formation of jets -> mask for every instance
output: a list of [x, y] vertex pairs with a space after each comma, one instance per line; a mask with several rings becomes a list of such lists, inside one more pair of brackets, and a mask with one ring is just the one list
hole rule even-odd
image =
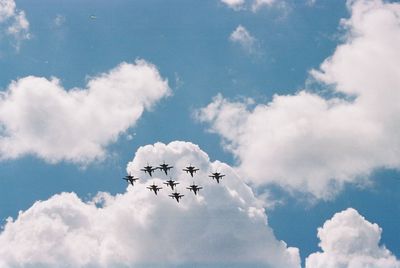
[[163, 183], [166, 184], [168, 186], [170, 186], [173, 191], [174, 189], [174, 187], [178, 184], [180, 183], [175, 181], [171, 179], [169, 180], [168, 180], [165, 182]]
[[129, 174], [130, 175], [127, 175], [123, 178], [122, 179], [126, 180], [128, 182], [133, 186], [135, 181], [139, 179], [140, 178], [135, 178], [135, 177]]
[[197, 184], [196, 186], [193, 182], [193, 184], [186, 188], [186, 189], [190, 189], [189, 190], [194, 192], [195, 195], [197, 195], [197, 192], [201, 189], [203, 188], [201, 186], [200, 188]]
[[172, 166], [170, 166], [164, 162], [165, 163], [159, 165], [161, 166], [157, 167], [165, 172], [165, 175], [168, 175], [168, 171], [174, 167]]
[[141, 168], [141, 171], [145, 171], [144, 172], [149, 174], [150, 176], [151, 177], [152, 177], [152, 173], [160, 167], [153, 167], [148, 164], [147, 163], [147, 167], [146, 165], [142, 170]]
[[[158, 166], [154, 167], [148, 164], [140, 170], [148, 174], [151, 178], [156, 170], [160, 170], [164, 172], [167, 177], [168, 173], [173, 167], [168, 164], [164, 163]], [[177, 186], [180, 182], [175, 181], [171, 178], [162, 183], [171, 188], [171, 190], [176, 192], [173, 192], [168, 196], [174, 199], [179, 203], [180, 200], [184, 195], [178, 192], [177, 191]], [[183, 169], [182, 170], [189, 174], [192, 178], [200, 168], [193, 167], [190, 163], [190, 165]], [[197, 195], [203, 187], [197, 185], [193, 181], [193, 184], [185, 188]], [[164, 188], [157, 185], [154, 182], [146, 188], [154, 192], [155, 195], [157, 195], [159, 191]], [[133, 176], [133, 175], [129, 174], [122, 178], [133, 186], [134, 184], [139, 178]], [[209, 177], [216, 180], [219, 185], [220, 181], [225, 175], [218, 172], [213, 172]]]
[[169, 195], [169, 196], [176, 199], [176, 200], [179, 204], [179, 199], [181, 199], [184, 195], [179, 194], [181, 193], [175, 192]]
[[222, 177], [226, 176], [218, 172], [215, 172], [213, 173], [208, 177], [210, 177], [216, 180], [217, 182], [218, 184], [221, 178], [222, 180]]
[[148, 186], [147, 189], [149, 189], [149, 190], [154, 192], [155, 194], [156, 196], [157, 194], [157, 192], [163, 188], [161, 187], [160, 187], [154, 184], [154, 183], [153, 181], [153, 185]]
[[189, 165], [189, 166], [182, 170], [185, 171], [187, 172], [185, 173], [190, 173], [191, 177], [193, 177], [193, 174], [197, 172], [199, 169], [194, 167], [194, 166]]

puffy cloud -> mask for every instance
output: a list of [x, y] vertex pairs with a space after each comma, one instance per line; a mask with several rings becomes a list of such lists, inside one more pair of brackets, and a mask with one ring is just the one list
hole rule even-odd
[[15, 15], [16, 5], [14, 1], [12, 0], [1, 0], [0, 3], [0, 22], [2, 22], [6, 20]]
[[355, 268], [365, 267], [378, 268], [396, 268], [400, 267], [400, 263], [392, 253], [383, 246], [379, 246], [382, 230], [376, 223], [370, 223], [354, 209], [350, 208], [334, 215], [331, 219], [326, 221], [322, 227], [318, 229], [318, 236], [321, 242], [319, 244], [323, 252], [312, 253], [306, 260], [306, 268], [338, 268], [342, 267]]
[[[231, 167], [218, 161], [211, 162], [207, 154], [191, 143], [175, 141], [167, 145], [160, 143], [145, 146], [138, 149], [132, 162], [128, 164], [127, 171], [135, 175], [140, 175], [142, 179], [133, 187], [129, 185], [125, 193], [114, 195], [101, 193], [91, 201], [84, 202], [72, 193], [64, 193], [56, 195], [45, 201], [39, 201], [26, 211], [20, 212], [16, 220], [8, 219], [3, 231], [0, 235], [0, 267], [126, 267], [150, 265], [152, 267], [174, 267], [179, 264], [193, 265], [198, 264], [208, 267], [219, 267], [226, 264], [243, 264], [243, 267], [300, 267], [298, 249], [289, 247], [282, 241], [277, 240], [268, 224], [261, 201], [256, 198], [251, 190], [237, 175]], [[173, 165], [171, 176], [179, 181], [178, 190], [185, 195], [179, 204], [167, 196], [171, 191], [164, 185], [158, 196], [146, 189], [147, 185], [154, 182], [161, 185], [161, 178], [167, 178], [162, 172], [157, 171], [152, 179], [139, 170], [147, 163], [157, 165], [163, 161]], [[194, 179], [180, 169], [191, 163], [201, 169]], [[217, 170], [227, 175], [219, 185], [207, 176], [208, 172]], [[197, 197], [184, 188], [194, 181], [204, 187]], [[115, 183], [124, 183], [121, 179]]]
[[200, 120], [211, 124], [211, 130], [223, 136], [225, 147], [235, 155], [239, 163], [238, 170], [247, 176], [251, 181], [259, 185], [274, 183], [281, 185], [287, 189], [311, 193], [314, 197], [328, 199], [333, 197], [347, 182], [363, 182], [375, 168], [400, 168], [400, 143], [398, 137], [400, 130], [400, 70], [399, 65], [400, 49], [400, 4], [377, 1], [349, 1], [348, 6], [351, 12], [351, 18], [341, 21], [346, 30], [345, 42], [338, 46], [334, 54], [323, 62], [320, 69], [311, 72], [316, 79], [326, 84], [332, 84], [335, 93], [341, 93], [344, 97], [325, 98], [313, 93], [302, 91], [294, 95], [281, 96], [275, 95], [270, 103], [256, 105], [238, 101], [230, 101], [219, 95], [206, 107], [199, 111], [198, 116]]
[[56, 162], [64, 160], [82, 164], [104, 157], [106, 146], [117, 139], [119, 135], [135, 124], [145, 110], [149, 110], [156, 102], [170, 93], [167, 81], [162, 78], [155, 66], [143, 60], [137, 60], [134, 64], [122, 63], [110, 71], [91, 78], [84, 89], [76, 88], [65, 90], [56, 78], [49, 79], [31, 76], [19, 79], [11, 83], [6, 91], [0, 95], [0, 159], [15, 158], [28, 154], [35, 155], [49, 162]]
[[238, 43], [246, 52], [250, 53], [254, 53], [256, 49], [255, 44], [256, 46], [257, 41], [256, 38], [251, 35], [246, 28], [241, 25], [239, 25], [231, 34], [229, 38], [233, 43]]
[[6, 29], [5, 33], [9, 35], [13, 36], [16, 41], [16, 48], [19, 49], [20, 41], [30, 38], [29, 27], [29, 23], [23, 10], [17, 10], [14, 0], [0, 0], [0, 24], [5, 24]]

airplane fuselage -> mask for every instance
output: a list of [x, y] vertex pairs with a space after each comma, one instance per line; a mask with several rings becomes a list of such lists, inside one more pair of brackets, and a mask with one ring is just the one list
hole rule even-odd
[[169, 196], [173, 198], [179, 203], [179, 200], [185, 195], [181, 195], [178, 193], [174, 193], [171, 195]]
[[159, 167], [159, 169], [163, 170], [166, 175], [168, 175], [168, 171], [173, 167], [166, 164], [161, 164]]

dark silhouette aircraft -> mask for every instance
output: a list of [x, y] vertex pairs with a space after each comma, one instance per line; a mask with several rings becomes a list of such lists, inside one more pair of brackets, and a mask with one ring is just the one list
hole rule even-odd
[[169, 164], [165, 164], [165, 161], [164, 163], [159, 165], [158, 169], [160, 169], [164, 171], [167, 176], [169, 174], [167, 174], [169, 170], [173, 168], [173, 166], [169, 166]]
[[135, 177], [129, 174], [130, 175], [127, 175], [123, 178], [121, 179], [125, 180], [133, 186], [135, 181], [139, 179], [140, 178], [135, 178]]
[[196, 171], [200, 170], [199, 169], [194, 167], [194, 166], [189, 165], [189, 166], [182, 170], [185, 171], [187, 172], [185, 173], [190, 173], [190, 174], [193, 178], [193, 174], [197, 172]]
[[197, 184], [196, 186], [193, 182], [193, 184], [186, 188], [189, 189], [191, 191], [193, 191], [196, 196], [198, 191], [199, 192], [200, 189], [202, 189], [202, 187], [199, 187]]
[[146, 173], [148, 173], [152, 178], [152, 173], [157, 169], [158, 169], [157, 167], [153, 167], [148, 164], [147, 163], [147, 167], [146, 165], [143, 169], [140, 170], [143, 171]]
[[218, 172], [213, 172], [215, 173], [210, 173], [213, 175], [208, 176], [214, 179], [216, 179], [216, 180], [218, 184], [221, 178], [222, 180], [222, 177], [226, 176]]
[[153, 181], [153, 185], [148, 186], [147, 189], [151, 190], [149, 191], [154, 191], [155, 195], [157, 195], [157, 193], [161, 188], [162, 190], [162, 187], [158, 187], [158, 186], [154, 184], [154, 183]]
[[179, 199], [180, 199], [185, 195], [181, 195], [180, 193], [175, 192], [169, 195], [169, 196], [176, 199], [176, 200], [179, 204]]
[[163, 183], [166, 184], [168, 186], [170, 186], [173, 191], [174, 189], [174, 187], [178, 184], [180, 183], [175, 181], [171, 179], [169, 180], [168, 180], [165, 182]]

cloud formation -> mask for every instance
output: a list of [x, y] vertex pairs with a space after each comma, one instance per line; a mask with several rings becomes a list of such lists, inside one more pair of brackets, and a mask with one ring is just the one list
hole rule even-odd
[[250, 54], [256, 52], [256, 47], [257, 39], [250, 34], [246, 28], [241, 25], [239, 25], [231, 34], [229, 38], [231, 42], [239, 44], [246, 52]]
[[[0, 235], [0, 267], [143, 267], [175, 267], [180, 264], [216, 267], [232, 264], [241, 264], [245, 267], [300, 267], [300, 262], [298, 249], [289, 247], [282, 241], [277, 240], [268, 224], [261, 201], [256, 198], [251, 190], [237, 175], [231, 167], [218, 161], [211, 162], [207, 154], [192, 143], [175, 141], [167, 145], [160, 143], [145, 146], [138, 149], [133, 160], [128, 164], [127, 171], [133, 174], [141, 176], [141, 180], [133, 187], [129, 185], [125, 193], [113, 196], [106, 193], [100, 193], [92, 201], [84, 202], [73, 193], [64, 193], [56, 195], [45, 201], [39, 201], [26, 211], [20, 212], [16, 220], [8, 219], [3, 231]], [[171, 191], [164, 187], [157, 197], [145, 187], [150, 183], [162, 184], [161, 178], [167, 178], [162, 172], [157, 171], [154, 178], [150, 179], [138, 170], [148, 163], [156, 165], [164, 161], [175, 166], [171, 176], [179, 181], [178, 189], [185, 195], [179, 204], [167, 196]], [[222, 183], [218, 184], [207, 176], [208, 172], [216, 170], [227, 174]], [[200, 171], [193, 179], [181, 169], [190, 163], [199, 167]], [[184, 189], [194, 181], [203, 186], [200, 195], [196, 196]], [[124, 183], [121, 179], [115, 178], [117, 183]]]
[[29, 27], [29, 22], [26, 18], [25, 11], [16, 9], [16, 5], [14, 0], [0, 0], [0, 26], [5, 25], [5, 34], [12, 36], [16, 42], [16, 48], [19, 49], [20, 42], [30, 38]]
[[134, 125], [141, 116], [144, 110], [149, 110], [156, 102], [170, 94], [167, 80], [163, 79], [155, 66], [143, 60], [138, 60], [134, 63], [122, 63], [108, 72], [89, 79], [85, 89], [75, 88], [68, 90], [64, 89], [57, 78], [48, 79], [41, 77], [30, 76], [13, 81], [6, 90], [0, 94], [0, 159], [14, 159], [26, 155], [34, 155], [48, 162], [70, 161], [76, 163], [83, 164], [105, 157], [105, 147], [115, 141], [119, 135]]
[[323, 252], [313, 253], [306, 258], [306, 268], [338, 268], [342, 267], [353, 268], [367, 267], [386, 268], [396, 268], [400, 267], [400, 261], [384, 246], [379, 246], [382, 230], [376, 223], [370, 223], [354, 209], [349, 208], [341, 212], [335, 214], [331, 219], [326, 221], [322, 227], [318, 229], [318, 236], [321, 241], [319, 244]]
[[340, 21], [345, 30], [344, 43], [339, 45], [333, 54], [322, 63], [320, 69], [310, 72], [320, 82], [332, 86], [335, 93], [342, 93], [345, 97], [325, 98], [314, 93], [302, 91], [294, 95], [275, 95], [270, 103], [254, 105], [252, 101], [229, 101], [218, 94], [207, 107], [200, 110], [198, 114], [200, 121], [209, 123], [211, 131], [219, 134], [223, 139], [225, 148], [232, 152], [239, 162], [238, 170], [244, 174], [255, 184], [262, 185], [273, 183], [280, 185], [291, 191], [300, 191], [308, 193], [317, 198], [328, 199], [334, 197], [344, 184], [365, 181], [370, 173], [376, 168], [400, 168], [400, 145], [398, 137], [400, 130], [400, 72], [398, 60], [400, 56], [400, 3], [387, 3], [377, 0], [348, 1], [351, 18]]

